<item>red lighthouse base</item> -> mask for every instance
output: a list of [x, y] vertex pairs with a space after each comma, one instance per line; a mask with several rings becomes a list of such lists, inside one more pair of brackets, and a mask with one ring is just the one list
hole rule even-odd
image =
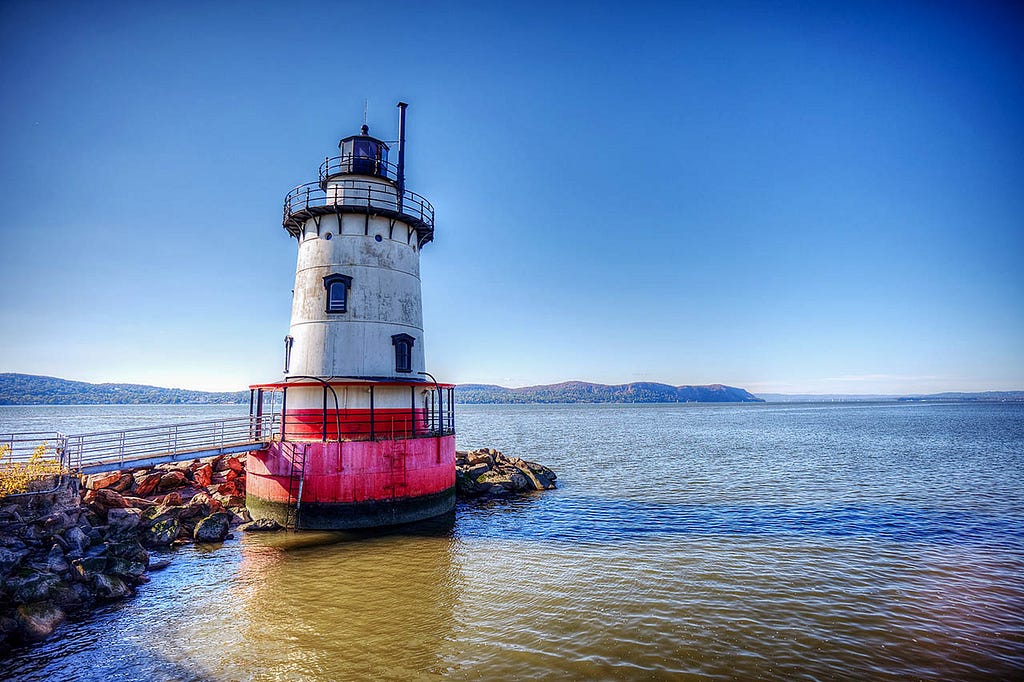
[[[267, 448], [250, 454], [247, 463], [246, 504], [253, 518], [269, 518], [285, 524], [293, 521], [301, 529], [352, 529], [404, 524], [452, 512], [455, 505], [455, 435], [389, 440], [304, 442], [289, 441], [271, 443]], [[297, 483], [293, 481], [293, 469], [303, 471], [301, 502], [297, 516], [293, 511], [297, 495]]]

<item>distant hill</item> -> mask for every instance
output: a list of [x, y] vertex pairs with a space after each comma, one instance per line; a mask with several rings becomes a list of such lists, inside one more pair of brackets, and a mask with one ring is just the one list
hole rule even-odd
[[144, 385], [107, 383], [95, 384], [45, 376], [10, 373], [1, 373], [0, 378], [0, 405], [53, 404], [231, 404], [247, 402], [249, 398], [249, 391], [231, 392], [209, 392], [172, 388], [163, 388]]
[[460, 403], [666, 403], [692, 402], [764, 402], [744, 389], [715, 384], [704, 386], [673, 386], [664, 384], [643, 382], [618, 385], [609, 385], [572, 381], [557, 384], [514, 388], [509, 388], [493, 385], [472, 384], [458, 385], [455, 390], [456, 401]]
[[948, 392], [933, 394], [904, 396], [897, 399], [900, 401], [943, 402], [1024, 402], [1024, 391], [987, 391], [985, 392]]
[[[613, 386], [582, 382], [567, 382], [551, 385], [516, 388], [476, 384], [459, 385], [454, 391], [458, 403], [623, 403], [695, 402], [764, 402], [745, 390], [721, 385], [697, 386], [672, 386], [655, 383], [635, 383]], [[95, 384], [44, 376], [10, 373], [2, 373], [0, 377], [0, 405], [43, 404], [232, 404], [248, 402], [248, 391], [232, 392], [209, 392], [131, 384]]]
[[768, 402], [857, 402], [880, 401], [915, 402], [1024, 402], [1024, 391], [988, 391], [986, 392], [953, 392], [919, 395], [881, 394], [784, 394], [762, 393], [759, 395]]

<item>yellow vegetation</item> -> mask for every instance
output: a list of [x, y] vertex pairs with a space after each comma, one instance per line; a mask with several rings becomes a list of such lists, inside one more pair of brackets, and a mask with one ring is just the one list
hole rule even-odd
[[28, 461], [22, 462], [12, 461], [10, 445], [0, 445], [0, 498], [10, 494], [28, 492], [29, 484], [34, 480], [49, 476], [60, 474], [65, 472], [60, 463], [53, 455], [48, 455], [48, 444], [44, 443], [36, 447]]

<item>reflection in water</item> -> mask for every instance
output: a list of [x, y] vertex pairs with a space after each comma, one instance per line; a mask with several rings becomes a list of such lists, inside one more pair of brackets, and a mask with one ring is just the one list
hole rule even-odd
[[242, 541], [241, 562], [224, 592], [223, 612], [237, 641], [217, 651], [204, 668], [206, 674], [219, 679], [344, 679], [407, 678], [426, 673], [440, 673], [445, 666], [440, 657], [445, 641], [450, 637], [458, 578], [453, 561], [452, 516], [445, 524], [422, 525], [390, 535], [323, 533], [248, 535]]

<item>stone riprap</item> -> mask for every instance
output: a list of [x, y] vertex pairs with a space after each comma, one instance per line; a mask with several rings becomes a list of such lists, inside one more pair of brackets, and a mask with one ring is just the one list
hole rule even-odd
[[[138, 586], [148, 581], [147, 572], [165, 568], [171, 559], [166, 555], [153, 556], [149, 553], [189, 543], [218, 543], [230, 537], [232, 528], [249, 532], [282, 530], [282, 526], [268, 519], [252, 520], [245, 508], [245, 457], [222, 456], [211, 459], [162, 464], [155, 467], [68, 478], [58, 492], [0, 499], [0, 645], [45, 638], [69, 616], [100, 604], [132, 596]], [[489, 448], [456, 452], [456, 481], [458, 498], [481, 500], [555, 488], [556, 474], [548, 468]], [[40, 482], [45, 487], [53, 487], [53, 482]]]
[[[224, 457], [161, 465], [150, 469], [138, 469], [65, 479], [58, 492], [0, 499], [0, 644], [45, 638], [71, 614], [133, 595], [138, 585], [148, 582], [147, 571], [166, 567], [166, 558], [151, 558], [150, 551], [193, 542], [221, 542], [230, 536], [231, 527], [251, 520], [245, 510], [245, 457]], [[56, 480], [39, 484], [52, 487]]]
[[526, 492], [552, 489], [556, 488], [557, 475], [550, 469], [542, 465], [519, 458], [509, 457], [497, 450], [490, 448], [456, 452], [456, 476], [457, 496], [462, 499], [488, 497], [502, 497]]

